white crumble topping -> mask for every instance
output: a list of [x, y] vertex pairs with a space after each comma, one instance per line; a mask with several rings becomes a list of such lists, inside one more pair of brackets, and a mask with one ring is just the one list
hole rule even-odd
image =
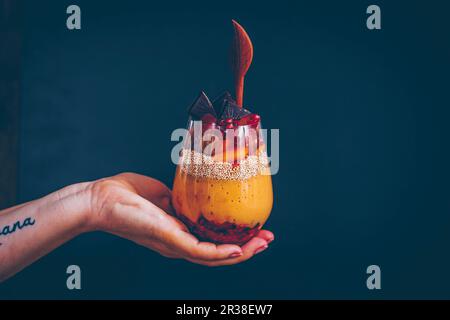
[[245, 180], [257, 175], [268, 172], [268, 158], [266, 152], [261, 152], [257, 155], [253, 155], [249, 156], [244, 159], [239, 161], [239, 165], [235, 165], [231, 162], [225, 162], [214, 160], [213, 157], [191, 150], [183, 149], [180, 161], [180, 169], [192, 176], [223, 180]]

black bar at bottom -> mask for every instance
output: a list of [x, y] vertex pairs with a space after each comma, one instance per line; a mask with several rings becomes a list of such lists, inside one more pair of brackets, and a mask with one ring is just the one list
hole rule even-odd
[[380, 317], [384, 319], [387, 314], [392, 315], [391, 310], [398, 307], [402, 315], [412, 313], [416, 316], [423, 314], [428, 317], [441, 309], [444, 313], [450, 305], [449, 301], [441, 301], [371, 300], [252, 300], [141, 300], [137, 301], [127, 300], [116, 300], [112, 301], [100, 300], [63, 300], [58, 301], [0, 301], [0, 309], [5, 317], [8, 310], [15, 311], [19, 310], [23, 311], [30, 310], [34, 314], [45, 314], [55, 306], [58, 310], [64, 310], [72, 316], [85, 316], [99, 311], [104, 315], [110, 313], [117, 317], [129, 317], [134, 314], [139, 315], [146, 319], [237, 319], [241, 318], [250, 319], [303, 319], [315, 318], [322, 315], [354, 315], [361, 319], [369, 317]]

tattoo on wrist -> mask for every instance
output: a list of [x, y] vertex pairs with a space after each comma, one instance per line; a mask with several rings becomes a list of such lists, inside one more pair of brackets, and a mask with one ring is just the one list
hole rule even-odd
[[[22, 221], [17, 221], [10, 225], [5, 225], [7, 226], [0, 227], [0, 236], [5, 236], [13, 233], [24, 228], [24, 227], [31, 226], [35, 224], [35, 220], [30, 217], [27, 217], [29, 218], [26, 218]], [[2, 244], [1, 242], [0, 245]]]

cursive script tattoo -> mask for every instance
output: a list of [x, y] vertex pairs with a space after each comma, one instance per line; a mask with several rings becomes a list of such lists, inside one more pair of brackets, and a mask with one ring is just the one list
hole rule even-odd
[[[35, 220], [30, 217], [29, 217], [21, 221], [17, 221], [14, 223], [10, 225], [7, 225], [2, 228], [0, 228], [0, 236], [5, 236], [13, 233], [24, 228], [24, 227], [31, 226], [35, 224]], [[1, 242], [0, 244], [1, 246]]]

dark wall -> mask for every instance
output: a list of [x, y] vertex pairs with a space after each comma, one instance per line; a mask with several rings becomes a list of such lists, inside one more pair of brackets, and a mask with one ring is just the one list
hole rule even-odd
[[0, 0], [0, 167], [0, 209], [12, 206], [16, 200], [17, 187], [18, 157], [19, 118], [20, 100], [20, 78], [21, 72], [20, 68], [21, 58], [22, 24], [21, 16], [23, 11], [20, 1], [4, 0]]
[[[24, 14], [25, 18], [19, 173], [19, 201], [25, 201], [39, 197], [68, 184], [102, 177], [125, 171], [133, 171], [152, 176], [171, 186], [175, 167], [170, 161], [170, 132], [186, 123], [186, 109], [201, 88], [211, 95], [233, 87], [228, 62], [228, 50], [232, 35], [231, 18], [236, 19], [245, 27], [253, 40], [255, 51], [254, 61], [246, 80], [245, 100], [250, 107], [261, 115], [266, 128], [280, 128], [281, 143], [280, 172], [274, 178], [275, 206], [267, 227], [275, 232], [276, 240], [268, 251], [243, 264], [231, 267], [209, 268], [167, 259], [125, 240], [101, 233], [86, 234], [61, 247], [0, 286], [0, 297], [11, 298], [431, 298], [450, 298], [449, 224], [450, 156], [448, 149], [450, 106], [448, 94], [450, 68], [449, 5], [444, 1], [375, 1], [382, 9], [382, 31], [368, 31], [365, 25], [366, 9], [372, 1], [290, 1], [252, 2], [212, 1], [200, 4], [189, 1], [152, 2], [144, 1], [25, 1]], [[80, 5], [82, 12], [82, 31], [70, 31], [65, 28], [66, 7], [73, 3]], [[377, 263], [382, 268], [382, 291], [374, 292], [366, 289], [366, 266]], [[82, 291], [67, 291], [65, 269], [71, 263], [82, 267]]]

